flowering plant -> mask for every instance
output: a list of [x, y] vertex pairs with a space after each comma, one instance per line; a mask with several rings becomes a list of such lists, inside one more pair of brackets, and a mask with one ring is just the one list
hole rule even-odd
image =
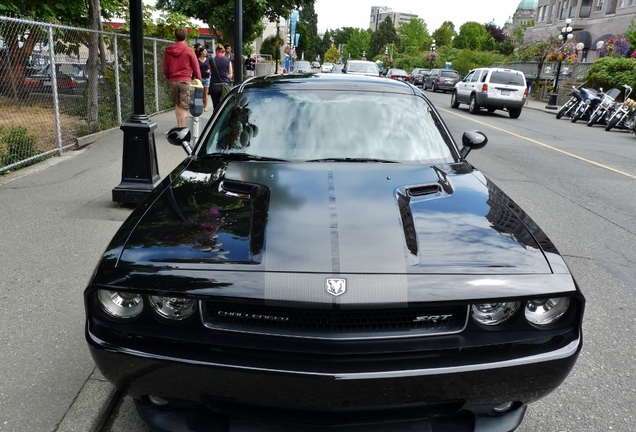
[[629, 41], [625, 37], [611, 37], [605, 40], [601, 46], [597, 49], [597, 53], [599, 57], [625, 57], [630, 50], [630, 45]]
[[567, 42], [557, 47], [554, 47], [554, 50], [549, 53], [547, 59], [550, 61], [557, 61], [564, 62], [568, 64], [574, 63], [578, 57], [576, 49], [576, 45], [572, 42]]
[[271, 42], [274, 47], [282, 46], [285, 42], [282, 38], [278, 37], [274, 37]]

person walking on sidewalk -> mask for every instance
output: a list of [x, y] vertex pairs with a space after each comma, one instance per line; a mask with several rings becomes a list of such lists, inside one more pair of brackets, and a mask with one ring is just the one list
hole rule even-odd
[[171, 97], [174, 104], [178, 127], [185, 127], [187, 114], [188, 114], [190, 98], [190, 85], [193, 78], [201, 80], [201, 73], [198, 61], [194, 50], [185, 43], [187, 32], [185, 28], [179, 28], [175, 30], [175, 36], [176, 42], [167, 47], [164, 55], [163, 72], [165, 77], [170, 81], [171, 91]]
[[220, 104], [221, 100], [222, 87], [224, 84], [231, 85], [233, 78], [232, 64], [229, 58], [225, 56], [225, 50], [224, 46], [219, 44], [216, 48], [216, 56], [210, 60], [211, 67], [210, 86], [210, 94], [213, 104], [213, 110], [217, 110]]
[[210, 61], [208, 57], [208, 51], [204, 46], [200, 46], [197, 50], [197, 55], [199, 63], [202, 78], [201, 80], [204, 87], [203, 92], [203, 101], [204, 111], [207, 112], [208, 110], [208, 97], [210, 82]]

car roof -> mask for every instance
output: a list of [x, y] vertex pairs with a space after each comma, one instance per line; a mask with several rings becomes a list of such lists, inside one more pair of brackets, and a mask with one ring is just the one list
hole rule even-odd
[[241, 91], [263, 90], [274, 91], [300, 90], [351, 91], [397, 93], [408, 95], [420, 94], [416, 88], [402, 81], [372, 76], [339, 74], [301, 74], [299, 75], [274, 75], [255, 77], [249, 79], [241, 84]]
[[365, 60], [347, 60], [347, 63], [356, 64], [364, 63], [365, 64], [371, 64], [375, 65], [375, 63], [371, 61]]

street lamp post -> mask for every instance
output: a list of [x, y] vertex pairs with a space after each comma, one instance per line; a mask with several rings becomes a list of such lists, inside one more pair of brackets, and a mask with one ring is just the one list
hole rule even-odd
[[435, 40], [432, 40], [431, 47], [431, 51], [429, 55], [429, 69], [432, 69], [433, 67], [434, 62], [436, 59], [436, 47]]
[[[278, 66], [280, 54], [280, 48], [277, 44], [276, 47], [276, 51], [275, 53], [276, 57], [275, 62], [276, 60], [275, 69], [275, 74], [278, 74]], [[278, 43], [279, 37], [280, 25], [280, 21], [278, 17], [276, 25], [277, 32], [276, 33], [276, 43]]]
[[[553, 91], [550, 96], [548, 104], [545, 108], [548, 109], [557, 109], [557, 102], [559, 83], [560, 76], [562, 63], [562, 59], [559, 55], [559, 58]], [[559, 40], [562, 41], [562, 47], [568, 40], [573, 38], [573, 29], [570, 25], [572, 20], [568, 18], [565, 23], [567, 24], [561, 29], [561, 33], [558, 37]]]

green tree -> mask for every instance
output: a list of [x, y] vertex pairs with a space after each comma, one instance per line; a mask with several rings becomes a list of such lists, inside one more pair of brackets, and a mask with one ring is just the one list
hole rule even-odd
[[[157, 0], [156, 7], [163, 10], [175, 12], [203, 21], [212, 29], [218, 31], [219, 41], [233, 43], [235, 23], [234, 2], [225, 0]], [[262, 19], [267, 18], [274, 23], [281, 17], [288, 16], [291, 10], [313, 6], [314, 0], [243, 0], [243, 16], [242, 35], [244, 44], [248, 45], [258, 37], [263, 31]]]
[[556, 36], [550, 36], [548, 39], [524, 45], [516, 51], [515, 56], [521, 61], [537, 61], [537, 67], [536, 74], [534, 78], [538, 80], [543, 69], [544, 64], [550, 52], [553, 52], [556, 45], [561, 43]]
[[449, 21], [444, 21], [440, 27], [433, 32], [432, 37], [435, 41], [437, 47], [442, 47], [448, 45], [450, 45], [453, 39], [457, 35], [454, 24]]
[[453, 45], [455, 48], [464, 49], [481, 50], [494, 48], [495, 44], [493, 37], [488, 33], [484, 25], [473, 21], [464, 23], [460, 28], [459, 34], [455, 38], [453, 41]]
[[408, 22], [402, 23], [397, 27], [397, 33], [401, 42], [402, 52], [412, 56], [420, 53], [430, 46], [431, 41], [426, 24], [421, 18], [411, 18]]
[[602, 57], [594, 62], [585, 75], [584, 79], [588, 81], [589, 85], [595, 88], [603, 87], [607, 89], [615, 87], [620, 89], [623, 84], [627, 84], [636, 89], [636, 59], [632, 58], [622, 58]]
[[389, 17], [388, 17], [378, 25], [378, 29], [371, 35], [369, 46], [369, 58], [373, 58], [379, 55], [383, 55], [387, 45], [398, 45], [400, 40], [395, 27]]
[[297, 26], [297, 32], [301, 35], [299, 41], [297, 48], [297, 52], [304, 53], [305, 59], [312, 61], [314, 60], [323, 53], [322, 46], [322, 41], [318, 35], [317, 26], [317, 15], [314, 10], [313, 3], [309, 4], [311, 5], [305, 7], [300, 11]]
[[332, 46], [325, 52], [324, 57], [324, 61], [334, 63], [340, 60], [340, 53], [336, 47]]
[[627, 39], [629, 42], [631, 47], [635, 47], [636, 49], [636, 20], [632, 19], [627, 29], [624, 34]]
[[345, 58], [359, 59], [363, 57], [363, 53], [370, 53], [370, 43], [371, 35], [369, 31], [360, 28], [356, 28], [352, 33], [348, 41], [345, 46]]
[[339, 47], [339, 45], [345, 45], [349, 40], [355, 29], [351, 27], [344, 27], [340, 29], [333, 30], [332, 34], [333, 36], [333, 42], [336, 47]]
[[328, 29], [324, 34], [321, 43], [321, 47], [320, 51], [323, 55], [321, 56], [324, 58], [326, 54], [326, 53], [334, 44], [332, 36], [330, 31]]

